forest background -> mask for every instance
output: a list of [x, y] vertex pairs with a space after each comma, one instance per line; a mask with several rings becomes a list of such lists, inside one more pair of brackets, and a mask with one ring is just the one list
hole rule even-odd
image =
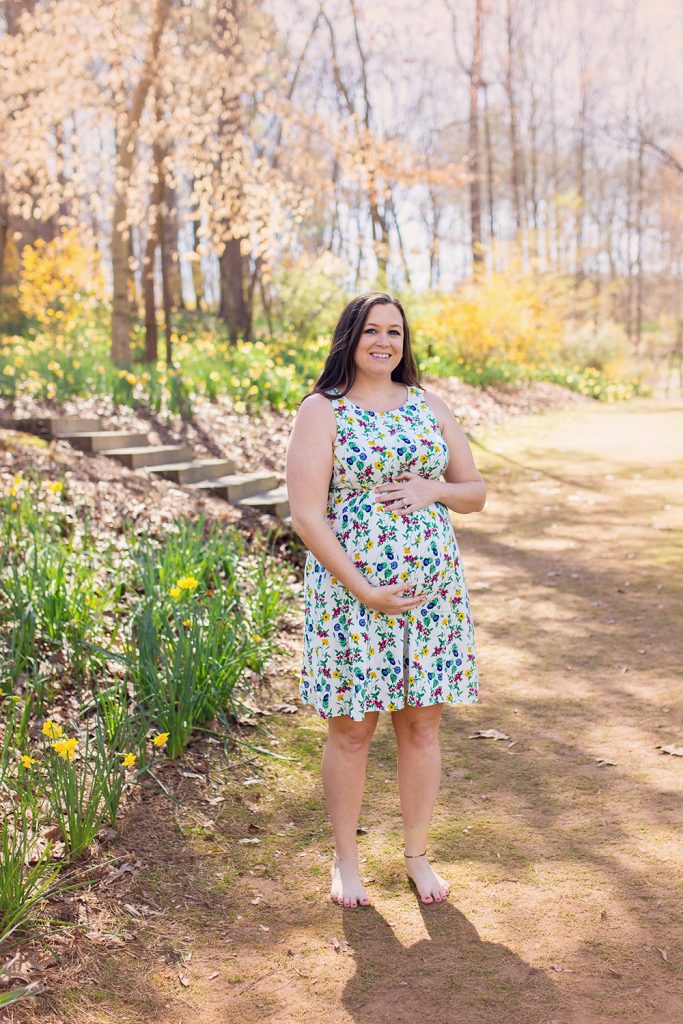
[[406, 301], [421, 370], [478, 384], [547, 378], [609, 401], [682, 373], [683, 150], [679, 107], [681, 14], [673, 2], [606, 5], [528, 0], [431, 0], [426, 5], [234, 0], [157, 0], [153, 3], [7, 0], [0, 5], [0, 327], [0, 394], [11, 403], [22, 395], [49, 404], [80, 395], [109, 395], [114, 403], [186, 411], [195, 397], [231, 396], [236, 411], [295, 407], [320, 370], [332, 326], [346, 298], [366, 288], [390, 289]]

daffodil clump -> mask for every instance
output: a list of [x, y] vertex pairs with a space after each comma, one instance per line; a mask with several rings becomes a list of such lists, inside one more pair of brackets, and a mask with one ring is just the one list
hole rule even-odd
[[243, 695], [278, 646], [277, 630], [290, 598], [288, 567], [269, 552], [269, 536], [246, 537], [235, 525], [179, 518], [156, 537], [142, 533], [138, 524], [123, 522], [123, 536], [109, 537], [107, 524], [94, 519], [86, 530], [71, 501], [67, 479], [42, 478], [31, 470], [0, 474], [0, 545], [6, 556], [0, 562], [0, 660], [0, 936], [31, 925], [62, 864], [85, 857], [104, 825], [115, 826], [127, 795], [146, 778], [155, 779], [155, 761], [179, 757], [196, 729], [240, 708]]

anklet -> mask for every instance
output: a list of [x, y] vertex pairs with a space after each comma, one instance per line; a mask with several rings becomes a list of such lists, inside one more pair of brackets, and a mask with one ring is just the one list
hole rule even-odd
[[427, 851], [425, 851], [421, 854], [417, 855], [408, 855], [404, 853], [404, 856], [412, 858], [413, 857], [418, 857], [426, 855]]

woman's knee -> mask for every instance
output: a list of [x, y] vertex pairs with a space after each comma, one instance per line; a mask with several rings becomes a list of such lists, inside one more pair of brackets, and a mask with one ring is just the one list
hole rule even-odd
[[437, 705], [435, 710], [431, 707], [419, 709], [408, 709], [405, 714], [401, 712], [395, 713], [392, 717], [392, 723], [395, 730], [398, 744], [405, 743], [417, 748], [425, 749], [438, 745], [441, 706]]
[[355, 721], [345, 716], [341, 716], [328, 720], [328, 740], [338, 749], [351, 754], [365, 750], [369, 745], [377, 723], [378, 713], [371, 715], [367, 713], [363, 721]]

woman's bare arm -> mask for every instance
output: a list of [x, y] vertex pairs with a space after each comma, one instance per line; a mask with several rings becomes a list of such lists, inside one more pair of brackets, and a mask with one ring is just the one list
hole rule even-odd
[[424, 390], [424, 397], [438, 421], [441, 432], [447, 442], [450, 453], [450, 459], [444, 474], [444, 479], [438, 481], [440, 486], [437, 500], [458, 513], [467, 513], [484, 510], [487, 489], [484, 479], [476, 468], [470, 447], [466, 437], [446, 402], [433, 392]]
[[293, 528], [317, 560], [357, 598], [362, 602], [370, 597], [374, 589], [355, 565], [336, 537], [326, 517], [328, 491], [333, 469], [333, 444], [335, 436], [335, 416], [330, 401], [322, 395], [315, 394], [304, 399], [298, 411], [289, 439], [286, 461], [286, 482]]

